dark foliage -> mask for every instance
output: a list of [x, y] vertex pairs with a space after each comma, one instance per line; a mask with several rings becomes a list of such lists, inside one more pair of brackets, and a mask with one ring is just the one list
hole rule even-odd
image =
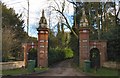
[[50, 48], [48, 54], [48, 64], [51, 65], [55, 63], [59, 62], [63, 60], [68, 59], [73, 57], [73, 51], [72, 50], [68, 48], [64, 49], [56, 48]]

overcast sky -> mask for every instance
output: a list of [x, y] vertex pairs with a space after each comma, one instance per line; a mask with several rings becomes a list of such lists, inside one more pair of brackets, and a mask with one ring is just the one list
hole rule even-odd
[[[29, 9], [29, 35], [32, 36], [37, 37], [37, 32], [36, 28], [40, 25], [38, 25], [40, 19], [42, 10], [44, 9], [45, 11], [45, 16], [47, 19], [48, 21], [49, 17], [49, 13], [48, 15], [49, 11], [48, 7], [52, 4], [51, 3], [50, 0], [29, 0], [29, 4], [30, 4]], [[9, 7], [14, 8], [15, 12], [19, 14], [22, 13], [23, 14], [23, 18], [25, 21], [25, 26], [27, 22], [26, 19], [27, 21], [27, 17], [28, 3], [27, 5], [28, 1], [28, 0], [2, 0], [3, 4], [4, 3]], [[73, 13], [73, 9], [72, 5], [69, 4], [69, 8], [66, 8], [71, 10], [68, 15], [72, 15]], [[52, 18], [51, 21], [52, 22], [51, 25], [54, 25], [58, 22], [55, 20], [53, 20], [53, 18], [56, 19], [54, 17], [56, 16], [52, 15], [51, 18]], [[25, 31], [27, 31], [27, 27], [25, 27]]]
[[[49, 16], [50, 8], [48, 8], [51, 4], [56, 5], [52, 3], [49, 1], [54, 1], [52, 0], [29, 0], [29, 4], [30, 4], [29, 9], [30, 10], [29, 13], [29, 18], [30, 16], [29, 21], [29, 35], [35, 37], [37, 37], [37, 32], [36, 28], [40, 25], [38, 25], [41, 15], [42, 10], [44, 9], [45, 11], [45, 17], [47, 18], [47, 22], [49, 22], [48, 19], [49, 21]], [[25, 20], [27, 20], [27, 16], [28, 4], [27, 5], [28, 1], [28, 0], [2, 0], [3, 4], [4, 3], [9, 7], [14, 8], [15, 12], [19, 14], [21, 13], [23, 14], [23, 18], [25, 21], [25, 27], [26, 25], [25, 30], [26, 32], [27, 28], [27, 24], [26, 26], [27, 21]], [[73, 16], [73, 5], [68, 3], [69, 2], [66, 2], [66, 6], [67, 4], [65, 14], [69, 19], [69, 24], [70, 22], [72, 26], [73, 21], [71, 17], [72, 14]], [[57, 24], [58, 20], [57, 18], [56, 20], [56, 16], [54, 12], [52, 12], [50, 22], [51, 20], [51, 27]], [[57, 0], [58, 4], [61, 2], [58, 2], [63, 0]], [[120, 18], [120, 14], [119, 12], [119, 16]]]

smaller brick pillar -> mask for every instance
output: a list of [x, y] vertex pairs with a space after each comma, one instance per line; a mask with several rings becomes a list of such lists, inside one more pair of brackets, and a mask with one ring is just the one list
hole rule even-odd
[[27, 53], [27, 43], [23, 43], [25, 44], [22, 44], [22, 46], [24, 49], [24, 64], [26, 68], [28, 60]]

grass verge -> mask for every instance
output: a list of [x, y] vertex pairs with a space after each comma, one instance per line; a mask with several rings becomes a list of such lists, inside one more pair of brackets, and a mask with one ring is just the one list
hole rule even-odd
[[101, 67], [102, 68], [97, 69], [97, 72], [94, 68], [90, 68], [89, 72], [85, 72], [84, 69], [85, 68], [81, 68], [77, 66], [73, 63], [72, 66], [74, 68], [78, 71], [85, 74], [89, 76], [118, 76], [118, 70], [116, 69], [105, 68]]
[[14, 69], [6, 70], [2, 70], [2, 73], [3, 77], [5, 75], [12, 75], [12, 76], [24, 74], [30, 74], [30, 71], [29, 73], [27, 69], [20, 68], [22, 69]]
[[22, 75], [30, 74], [35, 73], [40, 73], [44, 71], [47, 71], [49, 69], [47, 68], [40, 68], [36, 67], [38, 68], [34, 68], [34, 72], [27, 71], [29, 70], [27, 69], [22, 68], [18, 69], [14, 69], [6, 70], [2, 70], [2, 73], [0, 73], [1, 74], [4, 76], [9, 75], [13, 76]]
[[99, 68], [96, 72], [96, 70], [92, 68], [92, 70], [91, 68], [89, 74], [96, 76], [118, 76], [118, 71], [115, 69], [103, 68]]
[[115, 69], [104, 68], [100, 67], [102, 68], [97, 69], [97, 72], [96, 69], [92, 68], [90, 68], [89, 72], [86, 72], [82, 69], [84, 68], [81, 69], [80, 67], [79, 70], [81, 72], [83, 72], [87, 74], [87, 75], [94, 76], [118, 76], [118, 71]]

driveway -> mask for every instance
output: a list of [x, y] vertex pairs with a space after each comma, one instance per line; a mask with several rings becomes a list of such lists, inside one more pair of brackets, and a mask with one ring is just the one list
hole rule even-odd
[[71, 66], [72, 59], [67, 59], [69, 60], [66, 60], [54, 65], [55, 66], [50, 67], [49, 70], [43, 73], [39, 74], [36, 75], [39, 76], [86, 76], [84, 73], [80, 72], [79, 72]]

